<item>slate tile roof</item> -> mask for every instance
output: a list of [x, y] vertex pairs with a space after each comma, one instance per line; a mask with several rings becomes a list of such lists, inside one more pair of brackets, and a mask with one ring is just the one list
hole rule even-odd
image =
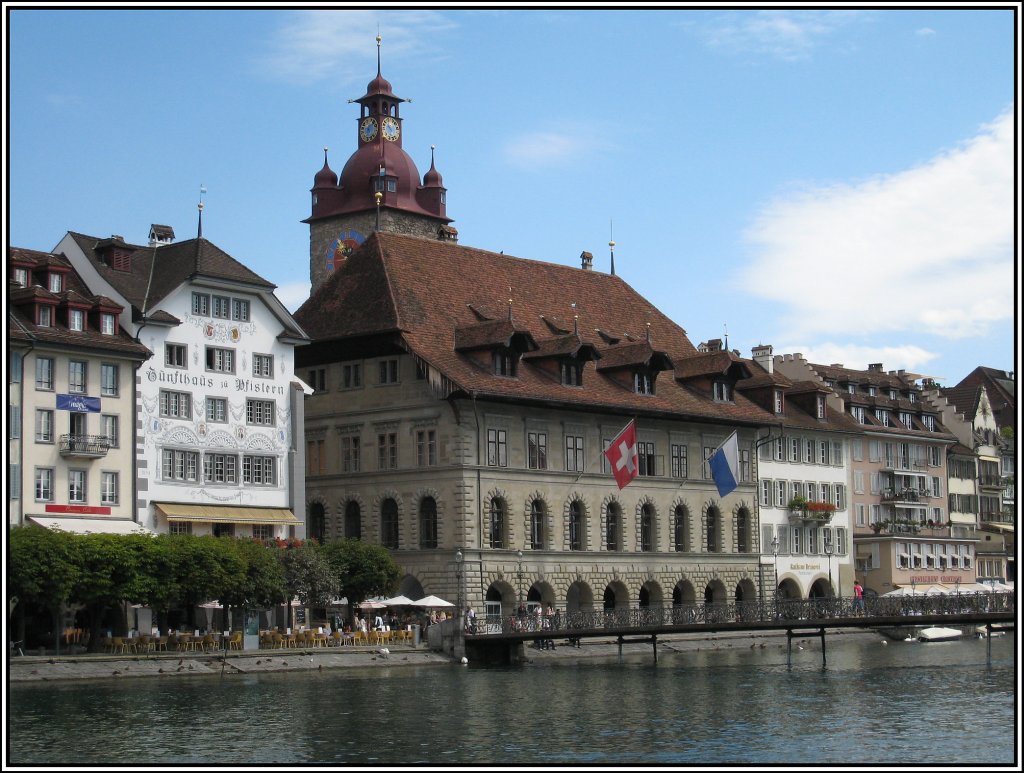
[[[355, 358], [359, 340], [391, 333], [400, 340], [400, 346], [437, 371], [456, 393], [501, 400], [529, 401], [564, 407], [755, 424], [770, 423], [772, 417], [740, 393], [733, 402], [715, 402], [710, 395], [676, 380], [671, 370], [658, 375], [655, 395], [636, 394], [596, 369], [619, 359], [624, 364], [649, 361], [653, 352], [678, 367], [699, 354], [682, 329], [617, 276], [558, 264], [519, 258], [438, 240], [381, 232], [373, 234], [322, 284], [294, 315], [314, 343], [296, 352], [297, 367], [344, 360], [347, 345]], [[594, 347], [600, 359], [584, 364], [582, 387], [568, 387], [556, 382], [528, 357], [523, 359], [514, 378], [495, 375], [470, 355], [457, 350], [470, 341], [468, 330], [486, 320], [508, 319], [508, 299], [512, 299], [512, 324], [517, 334], [528, 334], [534, 343], [550, 339], [553, 332], [568, 329], [556, 321], [578, 316], [579, 341]], [[621, 350], [609, 345], [609, 340], [619, 339]]]

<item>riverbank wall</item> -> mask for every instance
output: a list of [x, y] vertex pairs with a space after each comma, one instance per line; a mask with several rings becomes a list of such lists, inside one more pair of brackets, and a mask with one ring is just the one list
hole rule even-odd
[[[7, 658], [7, 677], [9, 682], [57, 681], [64, 680], [158, 678], [205, 676], [227, 677], [242, 674], [274, 672], [319, 671], [343, 668], [395, 668], [409, 666], [462, 666], [462, 662], [425, 647], [395, 645], [386, 649], [374, 647], [342, 647], [240, 652], [181, 652], [138, 654], [17, 655]], [[707, 651], [746, 648], [787, 648], [786, 632], [766, 632], [753, 635], [745, 633], [705, 635], [701, 634], [667, 635], [658, 639], [659, 656], [666, 652]], [[582, 639], [576, 647], [563, 640], [556, 640], [554, 649], [525, 648], [525, 666], [552, 661], [568, 661], [619, 656], [620, 650], [615, 638]], [[879, 633], [862, 629], [835, 629], [828, 632], [825, 646], [840, 640], [862, 639], [879, 641], [886, 638]], [[642, 642], [626, 642], [621, 649], [623, 655], [653, 655], [651, 644]], [[805, 637], [793, 642], [794, 648], [821, 649], [818, 637]]]

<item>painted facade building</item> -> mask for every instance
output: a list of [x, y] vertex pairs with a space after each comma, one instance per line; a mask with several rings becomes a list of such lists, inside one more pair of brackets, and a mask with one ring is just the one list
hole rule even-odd
[[134, 521], [134, 430], [136, 373], [152, 353], [125, 333], [122, 324], [124, 307], [110, 298], [90, 292], [64, 256], [18, 248], [8, 248], [8, 424], [8, 522], [10, 526], [33, 524], [76, 532], [128, 533], [146, 530]]
[[308, 339], [273, 293], [274, 287], [203, 237], [175, 243], [165, 227], [153, 226], [148, 246], [129, 244], [119, 236], [102, 238], [69, 232], [54, 249], [68, 258], [92, 290], [109, 296], [128, 309], [122, 323], [129, 335], [143, 343], [154, 355], [138, 370], [134, 454], [138, 484], [134, 508], [137, 521], [151, 531], [203, 534], [228, 534], [259, 538], [303, 536], [303, 522], [292, 511], [304, 501], [301, 440], [303, 387], [293, 372], [294, 350]]

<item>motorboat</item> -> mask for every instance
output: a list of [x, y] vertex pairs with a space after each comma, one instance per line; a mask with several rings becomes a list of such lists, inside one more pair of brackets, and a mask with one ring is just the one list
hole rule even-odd
[[954, 628], [938, 627], [929, 627], [920, 630], [917, 637], [919, 642], [936, 642], [956, 640], [962, 638], [962, 631]]

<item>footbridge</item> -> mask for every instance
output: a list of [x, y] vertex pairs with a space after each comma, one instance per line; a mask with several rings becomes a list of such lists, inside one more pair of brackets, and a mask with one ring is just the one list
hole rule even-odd
[[657, 661], [657, 640], [667, 635], [736, 632], [786, 631], [790, 657], [792, 638], [814, 636], [821, 637], [823, 667], [826, 663], [825, 636], [827, 628], [857, 628], [893, 630], [931, 626], [977, 629], [981, 626], [988, 635], [1015, 627], [1015, 593], [982, 593], [957, 595], [876, 597], [859, 600], [837, 597], [796, 600], [679, 605], [667, 608], [651, 608], [556, 611], [550, 614], [479, 618], [467, 623], [464, 634], [465, 652], [474, 662], [513, 663], [524, 658], [526, 644], [551, 643], [561, 639], [573, 645], [586, 638], [614, 638], [621, 648], [624, 643], [649, 642]]

